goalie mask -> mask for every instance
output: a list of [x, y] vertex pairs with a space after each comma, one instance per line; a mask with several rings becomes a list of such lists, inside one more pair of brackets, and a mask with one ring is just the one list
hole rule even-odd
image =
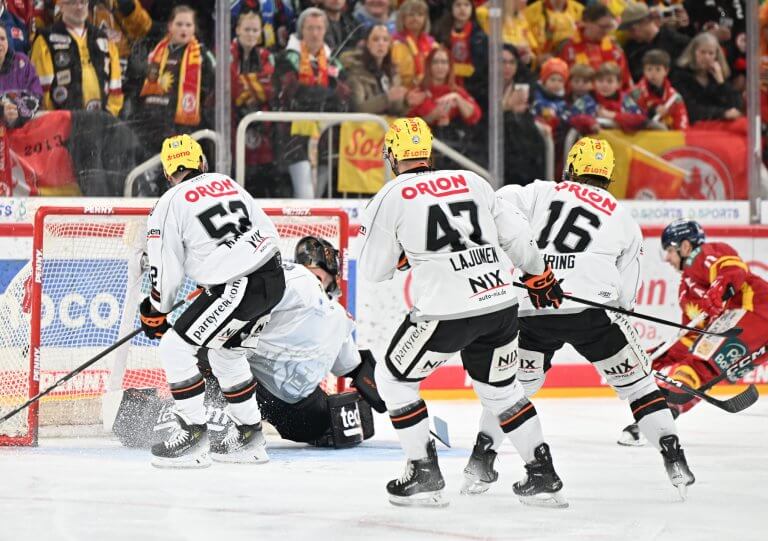
[[339, 293], [339, 288], [337, 280], [339, 272], [339, 252], [325, 239], [308, 236], [301, 239], [297, 244], [295, 250], [295, 262], [309, 268], [314, 267], [322, 269], [331, 276], [332, 282], [325, 289], [328, 294], [335, 295]]

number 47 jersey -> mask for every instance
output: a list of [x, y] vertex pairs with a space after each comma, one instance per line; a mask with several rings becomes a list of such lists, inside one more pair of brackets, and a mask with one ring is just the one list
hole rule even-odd
[[[636, 222], [609, 192], [598, 187], [571, 181], [555, 182], [537, 180], [526, 186], [505, 186], [498, 190], [498, 195], [518, 208], [529, 220], [537, 239], [537, 245], [561, 282], [562, 291], [568, 294], [626, 309], [632, 309], [640, 279], [640, 257], [642, 253], [642, 233]], [[550, 313], [552, 309], [536, 310], [527, 299], [521, 303], [520, 316], [526, 316]], [[566, 300], [557, 313], [572, 313], [587, 309], [585, 305]]]
[[178, 289], [183, 283], [185, 275], [200, 285], [207, 286], [219, 285], [249, 274], [259, 268], [276, 254], [278, 235], [274, 224], [257, 204], [247, 191], [226, 175], [206, 173], [180, 183], [171, 188], [158, 200], [147, 221], [147, 251], [152, 282], [151, 301], [155, 308], [164, 313], [168, 312], [175, 301]]
[[411, 321], [461, 319], [494, 312], [517, 304], [518, 300], [512, 282], [512, 262], [535, 275], [544, 271], [543, 259], [536, 245], [530, 225], [518, 210], [498, 197], [486, 180], [471, 172], [462, 170], [439, 170], [404, 173], [385, 185], [366, 207], [361, 230], [363, 240], [358, 259], [358, 268], [366, 279], [376, 282], [391, 279], [402, 255], [406, 256], [412, 268], [412, 285], [413, 309]]

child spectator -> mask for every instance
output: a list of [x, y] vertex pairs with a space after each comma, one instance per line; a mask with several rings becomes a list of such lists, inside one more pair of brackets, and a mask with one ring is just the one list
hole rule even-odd
[[577, 64], [571, 68], [568, 84], [570, 91], [570, 99], [571, 103], [585, 96], [591, 97], [594, 87], [594, 82], [595, 70], [590, 66], [583, 64]]
[[646, 119], [640, 108], [629, 93], [621, 90], [622, 70], [615, 62], [605, 62], [595, 73], [595, 98], [597, 102], [597, 118], [613, 122], [624, 131], [637, 131], [645, 125]]
[[595, 71], [591, 66], [584, 64], [575, 64], [571, 70], [569, 82], [570, 92], [571, 114], [570, 122], [572, 127], [582, 134], [596, 133], [599, 128], [596, 120], [597, 114], [597, 103], [594, 96], [594, 85]]
[[429, 52], [437, 46], [435, 39], [430, 35], [430, 23], [428, 17], [428, 7], [424, 0], [406, 0], [398, 10], [396, 26], [397, 31], [394, 35], [394, 42], [392, 52], [393, 60], [398, 69], [404, 86], [411, 88], [418, 86], [425, 74], [425, 61]]
[[0, 123], [10, 127], [17, 127], [32, 118], [37, 111], [42, 93], [41, 85], [34, 67], [27, 56], [23, 53], [10, 49], [7, 32], [4, 26], [0, 25]]
[[671, 85], [668, 78], [671, 62], [670, 54], [659, 49], [652, 49], [643, 55], [643, 77], [632, 92], [632, 96], [649, 119], [665, 124], [671, 130], [682, 130], [688, 128], [688, 113], [682, 97]]
[[546, 61], [542, 66], [539, 81], [534, 90], [533, 113], [538, 119], [550, 127], [557, 140], [559, 135], [563, 134], [569, 121], [570, 111], [566, 98], [565, 89], [569, 73], [568, 65], [562, 59], [554, 57]]

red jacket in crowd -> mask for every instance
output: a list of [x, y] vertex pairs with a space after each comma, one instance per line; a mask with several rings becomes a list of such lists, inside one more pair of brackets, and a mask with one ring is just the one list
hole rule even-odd
[[571, 67], [576, 64], [584, 64], [589, 65], [596, 70], [604, 63], [612, 61], [619, 65], [621, 69], [621, 78], [622, 88], [627, 89], [631, 88], [631, 78], [624, 52], [612, 36], [607, 36], [599, 43], [586, 41], [583, 37], [581, 28], [575, 35], [564, 43], [558, 55]]
[[466, 125], [474, 125], [478, 123], [482, 116], [482, 111], [475, 99], [462, 87], [458, 85], [454, 87], [446, 84], [430, 85], [426, 90], [426, 98], [421, 104], [414, 107], [408, 112], [408, 116], [417, 116], [424, 117], [428, 115], [436, 108], [438, 99], [443, 96], [454, 92], [458, 93], [461, 97], [473, 104], [473, 114], [466, 118], [462, 117], [460, 110], [457, 106], [452, 107], [449, 112], [446, 119], [441, 119], [432, 123], [435, 125], [446, 125], [458, 118]]
[[662, 89], [653, 88], [644, 76], [632, 91], [632, 96], [638, 105], [649, 118], [653, 118], [656, 114], [656, 110], [659, 106], [670, 104], [669, 108], [666, 114], [660, 118], [660, 121], [666, 125], [669, 129], [676, 130], [683, 130], [689, 128], [689, 120], [686, 106], [682, 97], [672, 86], [668, 79], [665, 79]]

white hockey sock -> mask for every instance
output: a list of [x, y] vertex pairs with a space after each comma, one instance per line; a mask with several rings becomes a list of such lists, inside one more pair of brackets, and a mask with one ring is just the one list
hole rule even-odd
[[192, 397], [179, 400], [179, 399], [174, 400], [175, 409], [184, 417], [186, 421], [192, 424], [206, 424], [206, 418], [204, 404], [204, 393], [202, 393]]
[[672, 434], [676, 435], [677, 433], [675, 422], [669, 409], [664, 409], [649, 414], [642, 417], [638, 422], [639, 429], [646, 438], [656, 449], [660, 450], [659, 441], [661, 437]]
[[229, 412], [237, 424], [253, 425], [261, 421], [262, 417], [254, 394], [247, 400], [240, 403], [229, 403]]
[[430, 437], [428, 413], [426, 405], [422, 400], [420, 400], [402, 408], [395, 410], [389, 412], [391, 421], [396, 431], [404, 451], [409, 460], [419, 460], [427, 457], [427, 446]]
[[499, 424], [499, 419], [497, 415], [485, 408], [483, 408], [480, 420], [480, 432], [484, 433], [492, 439], [493, 442], [492, 449], [497, 452], [504, 440], [505, 435]]
[[534, 415], [533, 417], [525, 421], [515, 429], [507, 433], [507, 435], [521, 457], [526, 463], [530, 463], [534, 461], [534, 452], [535, 448], [544, 443], [543, 433], [538, 416]]

